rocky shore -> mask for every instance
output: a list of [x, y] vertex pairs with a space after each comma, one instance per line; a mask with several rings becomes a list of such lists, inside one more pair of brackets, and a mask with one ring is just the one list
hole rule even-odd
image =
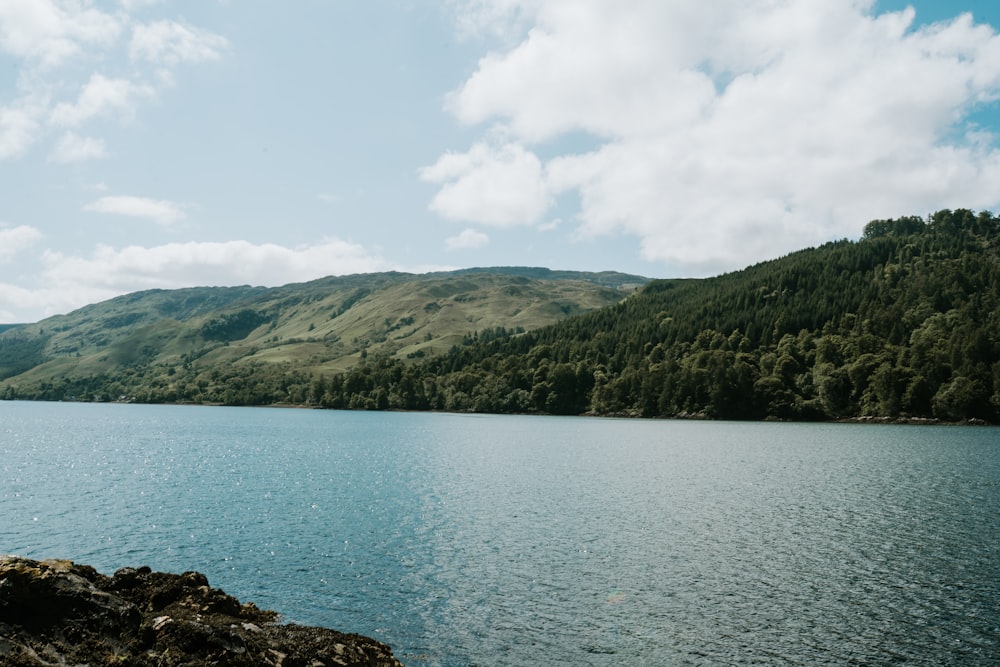
[[140, 667], [205, 666], [331, 667], [335, 666], [402, 667], [388, 646], [363, 636], [321, 628], [277, 623], [277, 614], [237, 600], [219, 589], [211, 588], [205, 576], [194, 571], [177, 574], [154, 572], [147, 567], [121, 569], [108, 577], [91, 567], [61, 560], [36, 561], [12, 556], [0, 556], [0, 666], [127, 665]]

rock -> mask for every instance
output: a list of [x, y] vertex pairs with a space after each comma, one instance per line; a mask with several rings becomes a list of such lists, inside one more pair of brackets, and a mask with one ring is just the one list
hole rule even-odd
[[0, 667], [64, 665], [133, 665], [137, 667], [200, 666], [204, 665], [288, 667], [327, 666], [402, 667], [388, 646], [366, 637], [320, 628], [277, 623], [277, 614], [238, 600], [218, 589], [211, 589], [205, 576], [194, 571], [177, 574], [154, 572], [147, 567], [120, 569], [111, 577], [98, 573], [94, 568], [63, 560], [36, 561], [12, 556], [0, 556]]

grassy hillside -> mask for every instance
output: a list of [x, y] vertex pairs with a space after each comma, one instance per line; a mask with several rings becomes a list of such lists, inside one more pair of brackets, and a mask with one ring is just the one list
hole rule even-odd
[[143, 400], [239, 400], [232, 394], [226, 399], [227, 379], [235, 373], [294, 377], [301, 383], [319, 375], [346, 370], [368, 354], [410, 362], [445, 352], [476, 331], [502, 327], [516, 332], [529, 330], [617, 302], [646, 279], [622, 274], [594, 274], [507, 267], [421, 275], [388, 273], [333, 277], [275, 288], [247, 287], [156, 290], [126, 295], [63, 315], [0, 332], [0, 396], [56, 399], [137, 397]]

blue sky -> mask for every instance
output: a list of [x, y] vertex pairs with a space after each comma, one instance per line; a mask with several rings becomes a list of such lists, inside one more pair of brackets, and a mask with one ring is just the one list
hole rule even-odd
[[658, 277], [715, 275], [832, 239], [857, 238], [868, 220], [958, 207], [1000, 209], [1000, 3], [983, 1], [753, 0], [630, 0], [293, 0], [0, 0], [0, 322], [34, 321], [126, 292], [197, 285], [284, 284], [330, 275], [386, 270], [421, 271], [474, 266], [533, 265], [563, 269], [616, 270]]

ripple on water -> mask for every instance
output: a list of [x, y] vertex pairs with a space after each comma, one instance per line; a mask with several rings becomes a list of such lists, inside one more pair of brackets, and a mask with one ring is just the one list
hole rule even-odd
[[1000, 664], [1000, 458], [994, 430], [841, 425], [739, 424], [97, 405], [0, 403], [0, 550], [35, 557], [71, 557], [109, 571], [125, 565], [147, 564], [160, 569], [205, 571], [213, 584], [285, 614], [287, 619], [368, 634], [389, 642], [407, 665], [619, 664]]

